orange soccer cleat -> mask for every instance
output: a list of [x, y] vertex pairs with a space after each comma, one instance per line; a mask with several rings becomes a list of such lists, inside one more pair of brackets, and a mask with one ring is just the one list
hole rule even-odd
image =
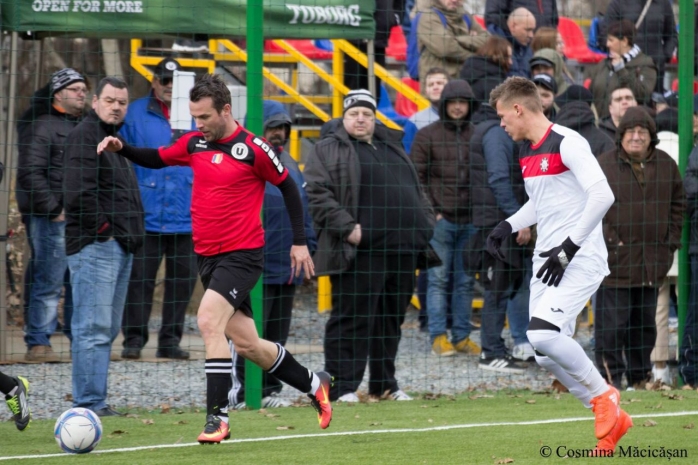
[[[611, 456], [620, 440], [633, 425], [632, 419], [625, 411], [621, 410], [620, 415], [616, 424], [610, 433], [602, 439], [598, 441], [595, 451], [606, 456]], [[595, 455], [599, 457], [603, 455]]]
[[322, 429], [326, 429], [330, 424], [332, 417], [332, 408], [329, 399], [329, 391], [333, 378], [326, 372], [318, 372], [314, 374], [320, 379], [320, 386], [314, 394], [308, 394], [308, 396], [311, 400], [311, 403], [317, 412], [319, 425]]
[[207, 444], [220, 443], [222, 440], [230, 438], [229, 425], [218, 417], [214, 415], [208, 415], [204, 431], [198, 436], [198, 442], [202, 444]]
[[620, 392], [614, 387], [609, 384], [609, 390], [602, 394], [593, 398], [591, 401], [593, 411], [595, 415], [595, 434], [598, 439], [602, 439], [608, 435], [613, 429], [617, 422], [620, 415]]

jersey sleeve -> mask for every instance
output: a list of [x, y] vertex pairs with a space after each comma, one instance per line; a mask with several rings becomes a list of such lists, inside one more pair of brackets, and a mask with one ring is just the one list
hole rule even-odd
[[252, 144], [255, 156], [254, 167], [255, 174], [262, 179], [276, 186], [285, 180], [288, 175], [288, 171], [283, 165], [271, 146], [263, 139], [257, 136], [251, 136]]
[[191, 158], [189, 148], [189, 144], [193, 137], [202, 137], [196, 133], [186, 133], [173, 143], [168, 146], [163, 146], [158, 149], [159, 154], [164, 163], [168, 165], [183, 166], [190, 166]]
[[580, 136], [565, 136], [560, 145], [560, 151], [562, 162], [573, 174], [585, 192], [592, 186], [601, 181], [606, 181], [606, 177], [592, 152], [587, 140]]

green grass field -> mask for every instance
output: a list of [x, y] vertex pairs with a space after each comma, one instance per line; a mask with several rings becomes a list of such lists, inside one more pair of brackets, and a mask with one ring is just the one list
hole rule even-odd
[[[621, 446], [637, 446], [640, 450], [685, 449], [687, 458], [677, 458], [563, 458], [566, 449], [592, 449], [595, 444], [592, 413], [586, 410], [569, 394], [518, 392], [478, 393], [433, 399], [420, 398], [412, 402], [385, 402], [353, 405], [336, 405], [331, 427], [324, 431], [318, 429], [315, 412], [309, 407], [235, 412], [231, 415], [232, 439], [219, 445], [197, 445], [195, 441], [203, 426], [204, 414], [200, 412], [141, 412], [128, 418], [107, 418], [103, 420], [104, 436], [96, 452], [80, 456], [62, 454], [53, 437], [54, 421], [34, 421], [28, 430], [19, 433], [12, 422], [0, 423], [0, 459], [16, 463], [64, 464], [70, 463], [159, 464], [191, 464], [232, 462], [238, 464], [494, 464], [618, 463], [639, 464], [664, 463], [698, 464], [698, 395], [697, 391], [643, 392], [623, 393], [623, 408], [633, 416], [635, 425], [621, 442]], [[551, 457], [543, 458], [540, 451], [545, 445], [551, 448]]]

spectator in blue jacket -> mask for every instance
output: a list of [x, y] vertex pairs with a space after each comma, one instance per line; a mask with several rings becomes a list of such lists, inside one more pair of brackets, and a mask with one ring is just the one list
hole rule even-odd
[[[289, 334], [296, 286], [302, 284], [303, 275], [294, 278], [289, 254], [293, 241], [291, 226], [281, 191], [271, 184], [267, 182], [263, 206], [263, 225], [265, 233], [263, 282], [263, 335], [268, 340], [285, 346]], [[292, 121], [283, 105], [274, 101], [264, 101], [263, 106], [263, 136], [275, 150], [279, 159], [299, 188], [304, 210], [305, 229], [308, 247], [312, 254], [316, 249], [317, 243], [308, 209], [308, 199], [305, 189], [305, 182], [297, 163], [284, 148], [289, 138]], [[233, 359], [232, 388], [229, 394], [230, 405], [237, 409], [243, 408], [246, 404], [244, 391], [245, 377], [245, 360], [236, 353], [231, 343], [231, 354]], [[290, 402], [277, 396], [282, 390], [281, 382], [266, 371], [263, 375], [263, 391], [262, 408], [288, 407]]]
[[512, 46], [512, 63], [507, 76], [519, 76], [531, 78], [529, 62], [533, 55], [533, 53], [530, 45], [536, 28], [536, 17], [527, 9], [523, 7], [519, 7], [512, 11], [507, 19], [508, 31], [503, 30], [494, 24], [487, 24], [488, 30], [491, 34], [500, 35], [508, 40]]
[[[141, 351], [148, 341], [148, 324], [152, 308], [156, 275], [164, 255], [166, 263], [165, 286], [162, 313], [162, 324], [159, 332], [156, 358], [188, 359], [190, 353], [180, 348], [186, 311], [197, 279], [197, 267], [193, 248], [190, 210], [193, 175], [190, 167], [169, 167], [162, 169], [148, 169], [134, 164], [145, 214], [145, 232], [144, 245], [134, 257], [122, 327], [124, 337], [122, 358], [137, 359], [141, 358]], [[167, 57], [156, 66], [149, 95], [131, 103], [121, 134], [126, 142], [136, 147], [155, 148], [169, 145], [172, 141], [172, 130], [170, 124], [170, 111], [172, 99], [173, 72], [181, 67], [175, 59]]]

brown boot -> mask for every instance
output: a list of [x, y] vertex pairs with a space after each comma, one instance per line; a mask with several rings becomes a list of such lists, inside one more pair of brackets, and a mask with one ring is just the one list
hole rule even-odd
[[51, 363], [59, 362], [60, 358], [53, 350], [51, 346], [46, 346], [38, 345], [40, 346], [35, 346], [29, 349], [25, 356], [26, 361], [36, 362]]

